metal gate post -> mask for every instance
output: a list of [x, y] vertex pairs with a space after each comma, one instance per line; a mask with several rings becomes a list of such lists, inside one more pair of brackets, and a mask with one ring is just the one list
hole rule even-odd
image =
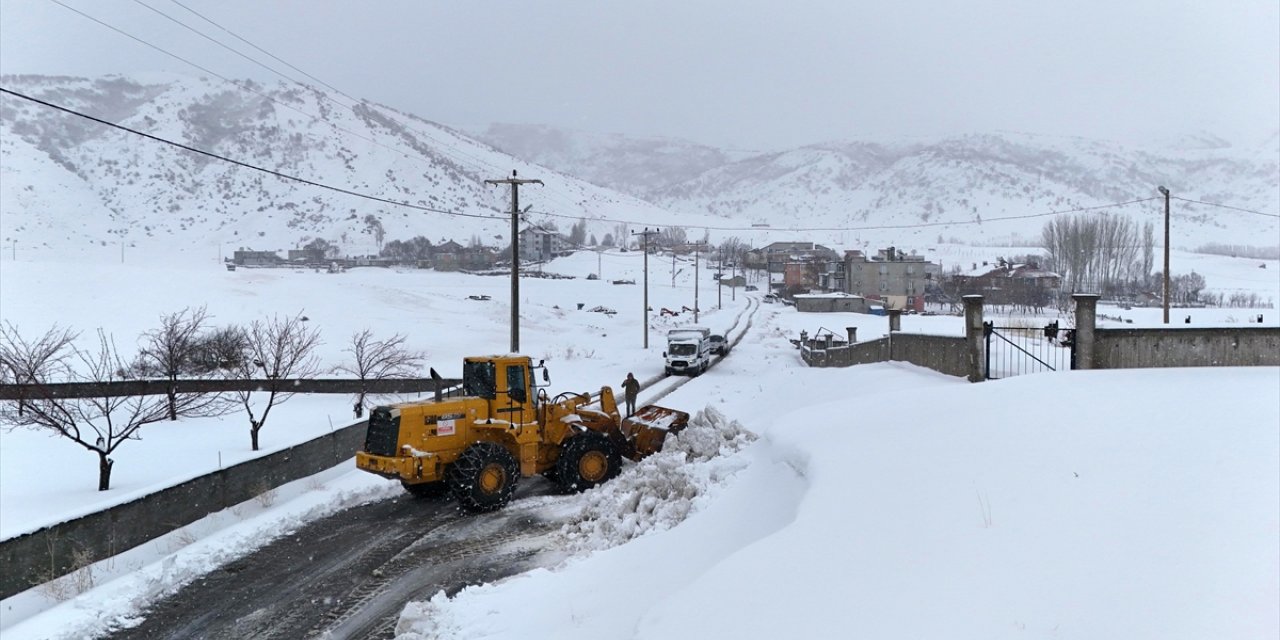
[[993, 322], [989, 321], [983, 324], [984, 348], [985, 363], [984, 366], [984, 379], [991, 380], [991, 336], [993, 332]]

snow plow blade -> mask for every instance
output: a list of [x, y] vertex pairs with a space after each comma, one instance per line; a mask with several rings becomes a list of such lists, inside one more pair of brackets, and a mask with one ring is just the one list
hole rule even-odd
[[638, 460], [661, 450], [668, 433], [678, 433], [687, 427], [690, 415], [685, 412], [655, 405], [651, 405], [640, 408], [635, 414], [622, 420], [621, 431], [623, 438], [621, 451], [624, 456], [632, 460]]

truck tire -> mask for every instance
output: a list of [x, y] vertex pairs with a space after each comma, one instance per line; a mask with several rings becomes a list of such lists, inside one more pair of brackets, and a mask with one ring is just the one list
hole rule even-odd
[[617, 475], [621, 469], [621, 456], [611, 441], [604, 434], [590, 431], [570, 438], [563, 444], [556, 466], [557, 480], [563, 492], [568, 493], [581, 492], [599, 485]]
[[463, 511], [470, 513], [478, 513], [492, 511], [502, 508], [510, 501], [520, 476], [517, 461], [505, 447], [492, 442], [476, 442], [467, 448], [450, 467], [446, 475], [449, 489]]
[[449, 488], [446, 482], [433, 482], [412, 484], [402, 480], [401, 483], [405, 490], [415, 498], [420, 499], [428, 499], [437, 498], [445, 495], [449, 492]]

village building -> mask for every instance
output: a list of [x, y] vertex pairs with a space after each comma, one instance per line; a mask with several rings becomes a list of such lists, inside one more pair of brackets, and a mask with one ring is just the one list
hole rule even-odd
[[537, 227], [527, 227], [519, 233], [519, 253], [521, 261], [539, 262], [546, 261], [559, 256], [567, 255], [570, 251], [569, 243], [564, 237], [553, 231]]
[[836, 312], [871, 313], [882, 308], [880, 303], [858, 296], [841, 292], [830, 292], [826, 293], [806, 294], [796, 294], [794, 298], [796, 309], [801, 312], [814, 312], [825, 313]]
[[280, 256], [274, 251], [258, 251], [241, 249], [234, 252], [232, 262], [238, 266], [277, 266], [283, 262]]
[[839, 271], [843, 276], [843, 284], [833, 273], [829, 279], [832, 288], [850, 294], [884, 302], [887, 308], [920, 311], [924, 310], [925, 294], [940, 283], [941, 265], [930, 262], [924, 257], [913, 253], [907, 254], [892, 246], [878, 251], [874, 257], [868, 257], [861, 251], [846, 251]]
[[1059, 274], [1040, 268], [1036, 263], [1015, 264], [1000, 258], [996, 263], [973, 264], [972, 268], [951, 276], [948, 288], [958, 296], [971, 295], [982, 295], [989, 305], [1019, 305], [1036, 308], [1046, 306], [1058, 295], [1062, 279]]

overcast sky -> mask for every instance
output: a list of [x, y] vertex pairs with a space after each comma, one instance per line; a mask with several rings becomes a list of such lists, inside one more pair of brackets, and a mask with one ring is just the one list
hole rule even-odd
[[[578, 1], [176, 0], [57, 0], [228, 77], [276, 77], [147, 9], [143, 3], [281, 67], [175, 3], [180, 3], [346, 93], [390, 105], [445, 124], [542, 123], [589, 131], [671, 136], [741, 149], [781, 148], [831, 140], [1006, 130], [1136, 141], [1207, 129], [1240, 139], [1259, 138], [1280, 128], [1280, 1], [1085, 0], [828, 2], [745, 0]], [[0, 72], [87, 75], [149, 71], [203, 73], [59, 5], [52, 0], [0, 0]]]

